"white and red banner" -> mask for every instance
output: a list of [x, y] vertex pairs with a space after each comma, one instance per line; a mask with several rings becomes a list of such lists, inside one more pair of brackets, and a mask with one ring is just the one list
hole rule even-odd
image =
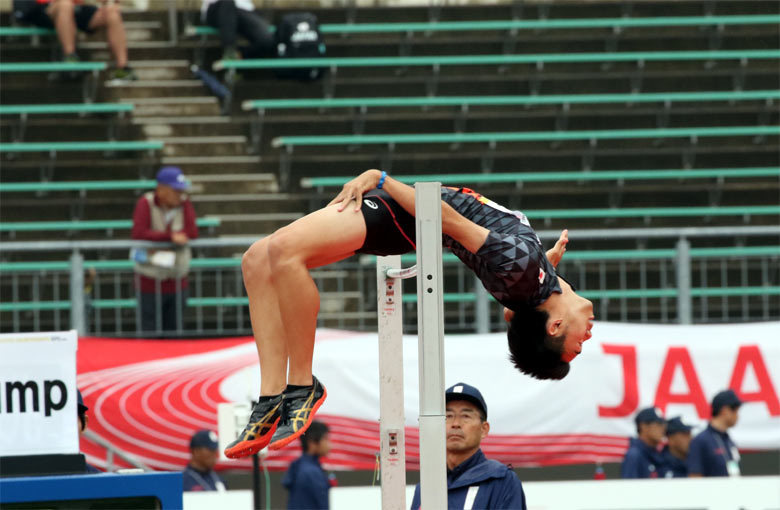
[[[572, 364], [571, 373], [563, 381], [539, 381], [520, 374], [508, 360], [505, 334], [445, 336], [446, 383], [466, 382], [480, 388], [487, 402], [491, 434], [481, 443], [487, 456], [515, 466], [525, 466], [620, 461], [627, 445], [627, 438], [635, 434], [634, 413], [652, 405], [701, 429], [709, 418], [711, 397], [729, 386], [747, 403], [740, 410], [740, 423], [729, 432], [741, 449], [780, 448], [780, 322], [747, 324], [683, 326], [597, 323], [582, 353]], [[216, 430], [216, 405], [222, 401], [244, 402], [258, 393], [260, 376], [255, 345], [251, 338], [208, 340], [124, 340], [85, 338], [79, 341], [79, 386], [90, 409], [90, 430], [156, 469], [179, 469], [187, 463], [189, 436], [201, 427]], [[318, 330], [313, 371], [328, 389], [328, 398], [317, 416], [331, 427], [332, 450], [325, 463], [330, 469], [373, 469], [378, 448], [379, 414], [377, 335], [333, 330]], [[404, 338], [404, 380], [408, 468], [418, 468], [417, 408], [418, 404], [417, 337]], [[270, 468], [283, 468], [300, 453], [296, 443], [266, 458]], [[82, 440], [82, 447], [91, 462], [101, 466], [105, 454], [98, 446]], [[250, 467], [249, 460], [222, 462], [223, 468]]]

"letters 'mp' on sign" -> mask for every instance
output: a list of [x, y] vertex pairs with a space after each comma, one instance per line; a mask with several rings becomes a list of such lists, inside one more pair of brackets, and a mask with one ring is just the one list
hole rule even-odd
[[77, 409], [76, 362], [77, 336], [75, 331], [0, 335], [0, 432], [0, 456], [77, 453], [79, 449]]

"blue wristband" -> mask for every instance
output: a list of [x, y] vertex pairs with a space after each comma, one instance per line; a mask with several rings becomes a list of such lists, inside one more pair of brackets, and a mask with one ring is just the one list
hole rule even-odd
[[383, 171], [382, 170], [380, 179], [376, 187], [378, 189], [382, 189], [384, 183], [386, 179], [387, 175], [386, 171]]

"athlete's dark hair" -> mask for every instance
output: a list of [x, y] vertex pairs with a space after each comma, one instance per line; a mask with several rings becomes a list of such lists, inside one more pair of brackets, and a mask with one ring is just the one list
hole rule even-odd
[[562, 379], [569, 373], [569, 363], [562, 360], [565, 335], [553, 337], [547, 334], [546, 327], [549, 315], [546, 311], [528, 306], [518, 308], [509, 324], [507, 335], [510, 354], [510, 359], [517, 369], [526, 374], [538, 379]]
[[324, 423], [314, 420], [304, 434], [300, 436], [303, 452], [306, 453], [308, 445], [312, 443], [319, 443], [323, 438], [329, 432], [329, 428]]

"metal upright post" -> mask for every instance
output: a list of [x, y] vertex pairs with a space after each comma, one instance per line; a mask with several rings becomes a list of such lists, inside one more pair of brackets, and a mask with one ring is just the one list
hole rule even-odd
[[692, 310], [691, 277], [690, 242], [684, 237], [679, 239], [676, 246], [676, 278], [678, 295], [677, 296], [677, 306], [678, 322], [682, 324], [688, 324], [692, 323]]
[[419, 339], [420, 457], [421, 507], [425, 509], [447, 509], [446, 461], [446, 436], [444, 386], [442, 251], [442, 231], [440, 183], [436, 182], [416, 183], [415, 203], [417, 256], [418, 330]]
[[490, 313], [489, 294], [479, 279], [475, 274], [474, 281], [476, 301], [475, 305], [476, 331], [479, 334], [486, 334], [490, 332]]
[[400, 269], [400, 256], [378, 257], [377, 264], [377, 295], [380, 392], [380, 461], [382, 510], [406, 510], [405, 489], [406, 482], [405, 471], [405, 442], [404, 427], [405, 423], [403, 369], [402, 280], [387, 275], [388, 269]]
[[84, 269], [83, 265], [84, 261], [83, 257], [78, 250], [74, 250], [70, 258], [70, 319], [71, 329], [75, 329], [79, 336], [86, 335], [86, 330], [84, 295]]

